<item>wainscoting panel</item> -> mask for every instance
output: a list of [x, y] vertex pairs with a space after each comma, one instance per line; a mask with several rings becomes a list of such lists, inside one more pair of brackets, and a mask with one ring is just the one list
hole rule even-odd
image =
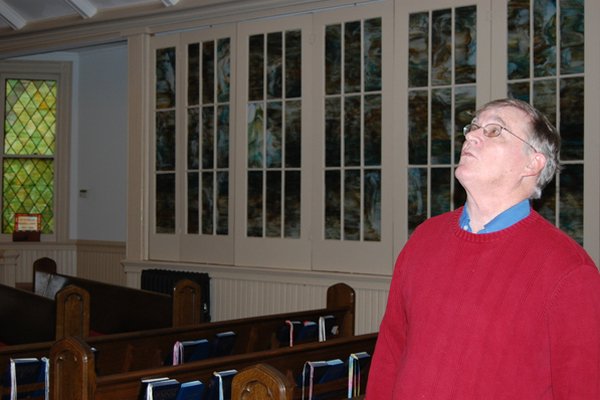
[[125, 257], [125, 243], [109, 242], [83, 241], [78, 241], [77, 246], [77, 276], [81, 278], [89, 279], [117, 285], [126, 286], [126, 276], [121, 262]]

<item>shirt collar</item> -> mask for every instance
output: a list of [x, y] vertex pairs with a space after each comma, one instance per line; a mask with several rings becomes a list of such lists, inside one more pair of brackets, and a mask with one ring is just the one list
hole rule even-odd
[[[531, 210], [529, 198], [506, 210], [497, 216], [485, 225], [483, 229], [478, 232], [478, 234], [495, 232], [507, 228], [520, 221], [529, 215]], [[469, 232], [473, 232], [470, 226], [470, 218], [465, 203], [459, 222], [461, 228]]]

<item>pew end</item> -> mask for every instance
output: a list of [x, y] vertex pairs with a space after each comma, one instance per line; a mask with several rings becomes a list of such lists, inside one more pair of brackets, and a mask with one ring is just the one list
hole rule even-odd
[[245, 369], [237, 374], [234, 378], [232, 384], [232, 395], [231, 400], [293, 400], [293, 390], [295, 383], [276, 369], [267, 364], [262, 363]]
[[[69, 337], [55, 343], [52, 347], [50, 353], [50, 371], [49, 398], [56, 400], [93, 400], [96, 388], [96, 375], [94, 371], [95, 366], [94, 355], [91, 349], [81, 338], [75, 337]], [[68, 379], [69, 376], [76, 376], [76, 379]], [[66, 375], [65, 371], [70, 371]]]

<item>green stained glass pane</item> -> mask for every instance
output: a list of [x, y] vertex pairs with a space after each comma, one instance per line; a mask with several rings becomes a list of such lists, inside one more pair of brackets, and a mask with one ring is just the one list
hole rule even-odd
[[561, 117], [559, 130], [561, 134], [562, 143], [560, 156], [562, 160], [583, 160], [584, 152], [584, 79], [582, 78], [569, 78], [561, 79], [560, 84], [560, 113]]
[[341, 94], [342, 49], [341, 28], [340, 23], [335, 25], [328, 25], [325, 30], [325, 89], [326, 94]]
[[381, 95], [366, 95], [364, 101], [364, 158], [364, 164], [367, 166], [381, 166], [382, 144], [382, 104]]
[[584, 0], [560, 0], [560, 18], [561, 40], [561, 74], [567, 74], [584, 73], [584, 43], [585, 34], [584, 25]]
[[8, 155], [54, 155], [56, 118], [56, 81], [6, 79], [5, 93], [4, 153]]
[[436, 86], [441, 85], [446, 85], [451, 83], [452, 75], [452, 13], [451, 9], [446, 9], [442, 10], [437, 10], [432, 13], [432, 61], [431, 84]]
[[451, 124], [452, 116], [452, 89], [433, 89], [431, 93], [431, 164], [449, 164], [451, 159], [452, 150], [451, 141], [453, 133]]
[[408, 148], [409, 156], [409, 164], [427, 164], [427, 158], [428, 110], [428, 95], [427, 91], [410, 91], [409, 96], [408, 112], [409, 118], [409, 144]]
[[215, 43], [211, 41], [202, 43], [202, 100], [203, 104], [214, 103], [215, 83]]
[[175, 158], [176, 154], [175, 143], [175, 111], [169, 111], [165, 112], [156, 112], [156, 171], [171, 171], [175, 170]]
[[556, 35], [557, 31], [556, 26], [556, 14], [557, 12], [555, 0], [534, 0], [534, 73], [535, 77], [547, 77], [556, 75], [556, 62], [557, 40]]
[[427, 168], [408, 168], [408, 227], [409, 233], [412, 233], [417, 227], [419, 225], [427, 219], [427, 206], [428, 196], [427, 173]]
[[250, 103], [248, 106], [248, 167], [252, 168], [255, 167], [260, 168], [263, 164], [263, 142], [264, 134], [263, 130], [264, 124], [264, 118], [263, 103]]
[[230, 98], [230, 49], [230, 39], [228, 38], [217, 40], [217, 102], [229, 102]]
[[459, 84], [468, 83], [476, 83], [476, 77], [477, 19], [477, 10], [476, 6], [456, 8], [455, 27], [455, 83]]
[[156, 54], [156, 108], [161, 109], [174, 107], [176, 99], [175, 93], [176, 87], [176, 50], [174, 46], [169, 48], [157, 49]]
[[429, 67], [429, 15], [427, 12], [410, 14], [409, 19], [409, 52], [408, 56], [409, 70], [408, 77], [409, 83], [409, 87], [423, 87], [428, 85]]
[[584, 184], [583, 179], [583, 165], [578, 164], [566, 165], [564, 170], [559, 174], [560, 178], [560, 218], [559, 227], [576, 241], [583, 246], [583, 212], [584, 208], [583, 189]]
[[282, 102], [269, 102], [267, 105], [267, 118], [266, 141], [266, 168], [277, 168], [282, 166], [282, 133], [283, 125]]
[[327, 98], [325, 101], [325, 165], [329, 167], [341, 166], [341, 98]]
[[219, 106], [217, 109], [217, 168], [229, 168], [229, 113], [230, 109], [229, 106]]
[[364, 203], [363, 207], [364, 221], [364, 241], [381, 241], [381, 169], [367, 169], [364, 173]]
[[382, 70], [382, 18], [375, 18], [364, 21], [364, 47], [365, 51], [364, 60], [364, 82], [364, 91], [376, 91], [381, 90]]
[[202, 168], [207, 169], [214, 168], [215, 141], [214, 122], [214, 107], [212, 106], [202, 107]]
[[534, 86], [533, 105], [539, 110], [546, 115], [552, 124], [556, 125], [557, 111], [557, 83], [556, 79], [551, 79], [547, 80], [542, 80], [534, 81]]
[[350, 22], [347, 22], [344, 27], [344, 42], [345, 46], [344, 61], [344, 81], [345, 91], [348, 93], [352, 93], [359, 92], [361, 89], [361, 35], [361, 21], [354, 21]]
[[14, 217], [16, 213], [41, 214], [41, 233], [53, 233], [54, 227], [53, 210], [54, 204], [53, 200], [54, 188], [54, 160], [44, 159], [29, 159], [17, 158], [13, 159], [5, 158], [3, 162], [4, 175], [3, 180], [3, 212], [2, 233], [12, 233], [14, 229]]
[[531, 99], [530, 92], [530, 83], [526, 81], [522, 82], [509, 83], [507, 86], [507, 97], [522, 100], [527, 102]]
[[349, 96], [344, 99], [344, 160], [345, 166], [360, 166], [361, 160], [361, 96]]
[[260, 34], [261, 35], [254, 35], [249, 37], [249, 55], [248, 100], [252, 101], [255, 100], [262, 100], [264, 95], [263, 96], [264, 68], [264, 35]]
[[341, 239], [341, 180], [341, 170], [327, 170], [325, 173], [325, 231], [324, 233], [325, 239]]
[[344, 177], [344, 240], [360, 240], [361, 208], [361, 170], [345, 170]]
[[288, 171], [285, 172], [285, 212], [284, 235], [288, 238], [301, 238], [301, 224], [300, 214], [301, 208], [301, 171]]
[[530, 0], [513, 0], [508, 2], [508, 15], [507, 19], [508, 27], [508, 36], [507, 40], [508, 52], [508, 66], [507, 71], [509, 80], [518, 79], [530, 78]]
[[301, 139], [301, 116], [302, 106], [301, 101], [296, 100], [286, 102], [285, 119], [285, 166], [289, 168], [297, 168], [301, 167], [301, 156], [302, 152]]
[[283, 37], [281, 32], [276, 32], [267, 34], [267, 96], [269, 99], [280, 98], [282, 97], [282, 89], [283, 81], [282, 77], [283, 63]]
[[302, 73], [301, 64], [301, 41], [302, 35], [300, 30], [296, 30], [292, 31], [287, 31], [285, 34], [286, 47], [285, 54], [286, 76], [286, 81], [285, 85], [286, 95], [287, 98], [296, 98], [301, 96], [301, 71]]

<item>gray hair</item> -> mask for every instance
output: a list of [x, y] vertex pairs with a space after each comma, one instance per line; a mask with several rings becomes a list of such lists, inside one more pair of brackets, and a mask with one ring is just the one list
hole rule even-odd
[[554, 177], [557, 171], [562, 169], [559, 160], [561, 141], [559, 132], [544, 114], [525, 101], [507, 98], [490, 101], [476, 111], [475, 115], [476, 119], [482, 111], [503, 107], [515, 107], [525, 112], [530, 116], [529, 125], [530, 132], [526, 132], [527, 136], [526, 140], [534, 147], [536, 151], [543, 154], [546, 159], [545, 165], [538, 176], [536, 183], [535, 190], [531, 198], [536, 199], [541, 197], [542, 190]]

